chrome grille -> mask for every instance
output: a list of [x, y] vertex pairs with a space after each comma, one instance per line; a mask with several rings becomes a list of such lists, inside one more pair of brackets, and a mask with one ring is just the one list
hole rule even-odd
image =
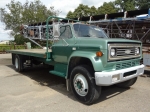
[[133, 67], [140, 64], [140, 60], [136, 60], [138, 61], [131, 61], [129, 62], [116, 64], [116, 70], [118, 70], [126, 68]]
[[[136, 54], [136, 48], [140, 49], [140, 53], [141, 51], [141, 44], [108, 44], [108, 61], [115, 60], [129, 59], [134, 58], [140, 57], [141, 52], [140, 54]], [[111, 48], [112, 49], [115, 49], [116, 54], [114, 55], [116, 56], [111, 56], [110, 53]]]
[[[125, 56], [131, 55], [135, 55], [135, 51], [136, 51], [135, 47], [131, 48], [116, 48], [116, 56], [124, 56], [127, 55]], [[126, 54], [126, 52], [127, 52], [127, 53]]]

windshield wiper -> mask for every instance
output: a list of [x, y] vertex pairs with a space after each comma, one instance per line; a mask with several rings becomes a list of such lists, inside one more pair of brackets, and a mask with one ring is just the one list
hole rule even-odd
[[97, 37], [100, 38], [105, 38], [103, 37]]
[[86, 35], [82, 35], [82, 37], [92, 37], [88, 34]]

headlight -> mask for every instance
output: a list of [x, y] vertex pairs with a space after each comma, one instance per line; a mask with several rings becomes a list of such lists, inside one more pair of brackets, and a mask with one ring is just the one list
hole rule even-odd
[[136, 55], [140, 54], [140, 49], [139, 48], [135, 48], [135, 53]]
[[115, 56], [116, 52], [115, 49], [111, 49], [110, 51], [110, 55], [113, 56]]

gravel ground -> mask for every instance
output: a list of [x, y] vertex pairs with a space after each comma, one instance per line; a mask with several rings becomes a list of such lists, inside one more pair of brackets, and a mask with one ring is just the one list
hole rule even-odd
[[100, 98], [99, 101], [94, 104], [89, 106], [79, 103], [74, 97], [72, 93], [67, 91], [66, 89], [65, 80], [62, 78], [52, 75], [48, 73], [49, 69], [38, 66], [34, 68], [25, 70], [25, 72], [21, 73], [15, 72], [14, 67], [11, 63], [11, 55], [9, 54], [0, 54], [0, 112], [78, 112], [133, 112], [150, 112], [150, 79], [149, 74], [150, 74], [148, 66], [146, 69], [145, 74], [143, 77], [139, 77], [136, 83], [130, 88], [126, 89], [122, 89], [115, 86], [105, 87], [102, 88], [102, 93]]

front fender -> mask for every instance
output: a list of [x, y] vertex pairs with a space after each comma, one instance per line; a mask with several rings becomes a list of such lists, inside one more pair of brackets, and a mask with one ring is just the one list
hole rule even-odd
[[102, 71], [103, 67], [103, 65], [101, 59], [101, 58], [96, 56], [96, 52], [93, 52], [89, 51], [91, 52], [85, 51], [74, 51], [71, 55], [68, 60], [68, 64], [69, 66], [70, 59], [73, 57], [81, 57], [88, 58], [91, 62], [95, 71]]

